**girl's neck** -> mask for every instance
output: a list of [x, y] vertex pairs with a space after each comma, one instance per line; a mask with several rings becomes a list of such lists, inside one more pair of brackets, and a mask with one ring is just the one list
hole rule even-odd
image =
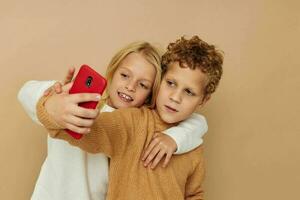
[[113, 105], [109, 97], [105, 100], [105, 102], [106, 104], [115, 109], [118, 109], [114, 106]]

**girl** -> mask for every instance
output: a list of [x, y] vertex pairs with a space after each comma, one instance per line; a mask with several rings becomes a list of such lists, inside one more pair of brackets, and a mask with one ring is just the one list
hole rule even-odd
[[[32, 196], [32, 200], [66, 200], [71, 199], [96, 200], [105, 199], [107, 190], [108, 176], [108, 161], [106, 156], [102, 154], [90, 154], [70, 145], [66, 142], [61, 140], [56, 140], [48, 137], [48, 155], [43, 165]], [[103, 97], [106, 101], [106, 105], [101, 108], [101, 112], [110, 112], [117, 108], [139, 107], [145, 104], [153, 108], [161, 78], [160, 56], [157, 50], [151, 44], [144, 42], [137, 42], [129, 45], [119, 51], [112, 59], [108, 67], [106, 75], [108, 82], [108, 86], [106, 92]], [[177, 153], [183, 153], [189, 151], [203, 143], [201, 137], [207, 130], [205, 118], [199, 115], [194, 114], [191, 118], [172, 128], [166, 131], [166, 134], [159, 135], [149, 146], [144, 155], [145, 165], [149, 164], [154, 157], [156, 159], [152, 162], [157, 162], [156, 157], [164, 157], [163, 145], [156, 145], [159, 143], [172, 144], [172, 137], [175, 141], [177, 146]], [[88, 95], [68, 94], [65, 92], [54, 95], [56, 100], [60, 101], [59, 106], [51, 106], [51, 101], [47, 101], [45, 106], [52, 109], [48, 109], [49, 113], [62, 128], [67, 128], [77, 132], [87, 132], [97, 115], [97, 110], [89, 110], [77, 106], [77, 103], [87, 99]], [[40, 82], [32, 81], [25, 84], [21, 89], [18, 96], [20, 101], [33, 119], [37, 122], [35, 106], [42, 93], [55, 82]], [[176, 150], [174, 147], [172, 153]]]

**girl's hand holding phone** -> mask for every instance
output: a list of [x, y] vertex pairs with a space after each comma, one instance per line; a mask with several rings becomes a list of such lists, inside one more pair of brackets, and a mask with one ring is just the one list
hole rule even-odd
[[168, 164], [173, 154], [177, 149], [177, 145], [175, 141], [169, 136], [163, 133], [156, 132], [158, 133], [155, 133], [150, 143], [145, 149], [142, 157], [142, 161], [144, 161], [144, 166], [146, 167], [150, 166], [151, 169], [154, 169], [163, 158], [164, 160], [163, 165], [161, 166], [166, 167]]
[[51, 87], [44, 92], [44, 96], [48, 96], [53, 89], [55, 93], [58, 94], [62, 93], [63, 91], [62, 87], [67, 84], [71, 82], [73, 78], [75, 72], [75, 68], [74, 67], [70, 67], [72, 68], [69, 68], [67, 73], [63, 81], [61, 82], [57, 82]]

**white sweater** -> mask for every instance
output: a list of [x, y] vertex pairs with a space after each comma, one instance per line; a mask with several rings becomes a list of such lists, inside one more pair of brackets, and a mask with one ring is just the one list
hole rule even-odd
[[[104, 200], [106, 195], [108, 183], [108, 158], [103, 154], [89, 154], [76, 147], [72, 146], [68, 143], [62, 140], [53, 139], [48, 136], [48, 154], [42, 166], [31, 200]], [[207, 124], [205, 118], [201, 115], [197, 114], [193, 114], [190, 118], [181, 123], [176, 127], [172, 127], [164, 132], [172, 137], [177, 144], [178, 149], [175, 154], [181, 154], [189, 151], [197, 147], [203, 142], [201, 137], [207, 132]], [[29, 116], [34, 121], [40, 124], [36, 115], [36, 105], [39, 99], [43, 94], [44, 91], [55, 83], [55, 81], [28, 81], [23, 85], [18, 94], [18, 98]], [[106, 104], [101, 110], [101, 112], [110, 112], [115, 109]]]

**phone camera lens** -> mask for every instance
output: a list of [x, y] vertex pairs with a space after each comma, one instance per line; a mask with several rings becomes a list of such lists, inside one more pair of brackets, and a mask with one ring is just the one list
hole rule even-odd
[[91, 86], [93, 78], [90, 76], [86, 79], [86, 86], [89, 87]]

